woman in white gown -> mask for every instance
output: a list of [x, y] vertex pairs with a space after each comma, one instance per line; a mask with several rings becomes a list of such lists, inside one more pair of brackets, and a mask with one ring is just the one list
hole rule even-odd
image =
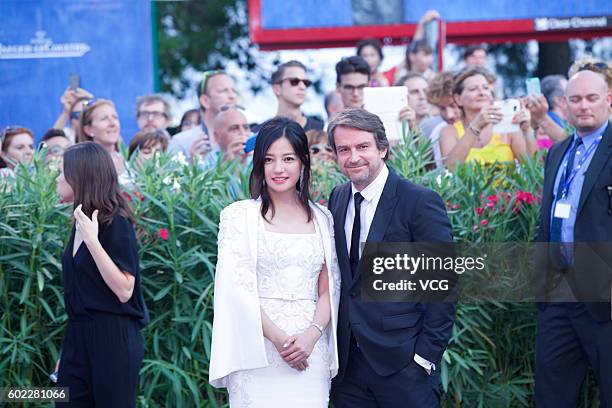
[[219, 230], [219, 246], [215, 282], [214, 314], [209, 381], [212, 386], [228, 388], [230, 407], [268, 407], [282, 406], [315, 408], [328, 406], [331, 378], [337, 373], [336, 321], [340, 287], [340, 276], [335, 253], [332, 216], [327, 209], [311, 202], [309, 196], [310, 160], [306, 136], [300, 125], [285, 118], [275, 118], [263, 124], [257, 138], [250, 181], [251, 199], [233, 203], [222, 211]]

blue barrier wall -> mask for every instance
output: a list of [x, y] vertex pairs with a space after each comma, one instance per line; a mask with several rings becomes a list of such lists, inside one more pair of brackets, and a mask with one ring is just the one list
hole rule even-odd
[[[545, 1], [521, 0], [497, 0], [487, 3], [485, 8], [480, 2], [467, 0], [433, 0], [425, 1], [403, 0], [304, 0], [298, 1], [276, 0], [261, 0], [262, 23], [263, 29], [280, 29], [353, 26], [356, 13], [367, 11], [377, 14], [394, 14], [398, 21], [389, 21], [393, 23], [417, 23], [419, 19], [427, 10], [434, 9], [440, 11], [444, 20], [448, 22], [460, 22], [497, 20], [530, 19], [541, 17], [608, 16], [612, 15], [612, 2], [600, 0], [584, 0], [580, 1], [570, 0]], [[397, 8], [392, 12], [387, 8]]]
[[112, 99], [115, 103], [120, 117], [123, 138], [127, 142], [137, 131], [135, 116], [136, 97], [154, 91], [151, 2], [142, 0], [1, 0], [0, 5], [0, 15], [2, 19], [0, 26], [0, 127], [11, 125], [22, 125], [33, 129], [38, 140], [52, 124], [62, 111], [59, 98], [68, 85], [71, 72], [81, 75], [81, 86], [94, 94], [96, 98]]

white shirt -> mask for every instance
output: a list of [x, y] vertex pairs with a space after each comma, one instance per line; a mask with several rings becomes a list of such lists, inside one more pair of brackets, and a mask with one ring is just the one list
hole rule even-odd
[[[361, 229], [359, 243], [365, 243], [381, 196], [389, 174], [389, 171], [386, 165], [384, 165], [376, 178], [365, 188], [360, 192], [364, 199], [362, 202], [360, 212], [360, 221]], [[353, 225], [355, 213], [354, 194], [359, 191], [352, 183], [351, 194], [347, 210], [345, 223], [344, 227], [347, 245], [347, 251], [350, 255], [350, 249]], [[362, 249], [360, 245], [359, 252], [361, 258]]]
[[[389, 171], [386, 165], [384, 165], [377, 177], [359, 193], [365, 198], [362, 202], [360, 210], [360, 223], [361, 227], [359, 243], [366, 242], [373, 219], [385, 185], [389, 175]], [[344, 228], [347, 245], [347, 251], [350, 255], [350, 249], [353, 224], [355, 215], [354, 200], [354, 194], [359, 191], [352, 183], [351, 194], [347, 210]], [[430, 374], [432, 370], [435, 370], [435, 365], [422, 357], [415, 353], [413, 358], [415, 362], [426, 370]], [[360, 244], [359, 253], [360, 258], [362, 251], [362, 247]]]

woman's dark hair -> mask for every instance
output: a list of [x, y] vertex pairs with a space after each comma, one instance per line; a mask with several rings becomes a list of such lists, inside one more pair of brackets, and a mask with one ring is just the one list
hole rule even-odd
[[357, 50], [356, 55], [361, 56], [361, 53], [363, 49], [367, 46], [373, 47], [376, 51], [378, 54], [381, 61], [382, 61], [384, 57], [383, 55], [381, 42], [379, 40], [372, 38], [368, 38], [370, 39], [365, 39], [358, 42], [356, 48], [357, 46]]
[[82, 203], [82, 211], [90, 218], [94, 210], [99, 210], [98, 221], [101, 226], [110, 224], [115, 214], [123, 216], [133, 224], [135, 220], [129, 205], [119, 186], [117, 173], [110, 154], [101, 146], [94, 142], [82, 142], [67, 148], [64, 154], [63, 163], [64, 176], [74, 193], [74, 209]]
[[66, 135], [64, 131], [65, 130], [52, 128], [48, 129], [39, 142], [38, 147], [39, 149], [43, 147], [46, 143], [49, 140], [56, 137], [62, 137], [66, 139], [66, 140], [70, 140]]
[[201, 122], [200, 113], [199, 109], [190, 109], [185, 112], [182, 117], [179, 125], [179, 129], [182, 128], [182, 127], [189, 116], [193, 115], [197, 116], [198, 122], [198, 126]]
[[131, 140], [128, 149], [128, 158], [131, 159], [132, 155], [138, 150], [151, 147], [158, 143], [161, 145], [161, 149], [164, 153], [166, 151], [170, 140], [170, 137], [167, 131], [163, 129], [157, 129], [152, 131], [142, 131], [137, 133]]
[[310, 197], [309, 189], [310, 179], [310, 158], [307, 137], [302, 127], [297, 123], [286, 118], [276, 117], [265, 122], [261, 127], [257, 135], [253, 157], [253, 168], [250, 175], [249, 184], [250, 192], [253, 199], [262, 198], [261, 213], [263, 217], [267, 222], [266, 214], [270, 209], [273, 217], [275, 212], [274, 205], [269, 195], [265, 181], [265, 162], [266, 154], [272, 144], [276, 141], [284, 137], [288, 140], [296, 154], [302, 165], [302, 169], [300, 180], [296, 185], [296, 189], [298, 193], [299, 200], [308, 217], [309, 222], [312, 218], [312, 212], [309, 205]]

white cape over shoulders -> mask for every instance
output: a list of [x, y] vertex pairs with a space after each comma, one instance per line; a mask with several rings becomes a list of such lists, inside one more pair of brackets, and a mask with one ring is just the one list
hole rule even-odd
[[[265, 367], [269, 365], [265, 350], [257, 285], [256, 267], [257, 259], [257, 224], [262, 221], [260, 215], [261, 200], [243, 200], [231, 204], [221, 212], [218, 240], [218, 258], [216, 268], [214, 291], [214, 314], [209, 375], [209, 383], [216, 388], [227, 387], [227, 377], [231, 372]], [[330, 298], [331, 312], [329, 344], [331, 377], [336, 375], [338, 368], [338, 357], [336, 331], [338, 306], [340, 293], [340, 273], [335, 250], [333, 220], [331, 213], [325, 207], [311, 203], [313, 215], [323, 241], [323, 245], [330, 284]]]

